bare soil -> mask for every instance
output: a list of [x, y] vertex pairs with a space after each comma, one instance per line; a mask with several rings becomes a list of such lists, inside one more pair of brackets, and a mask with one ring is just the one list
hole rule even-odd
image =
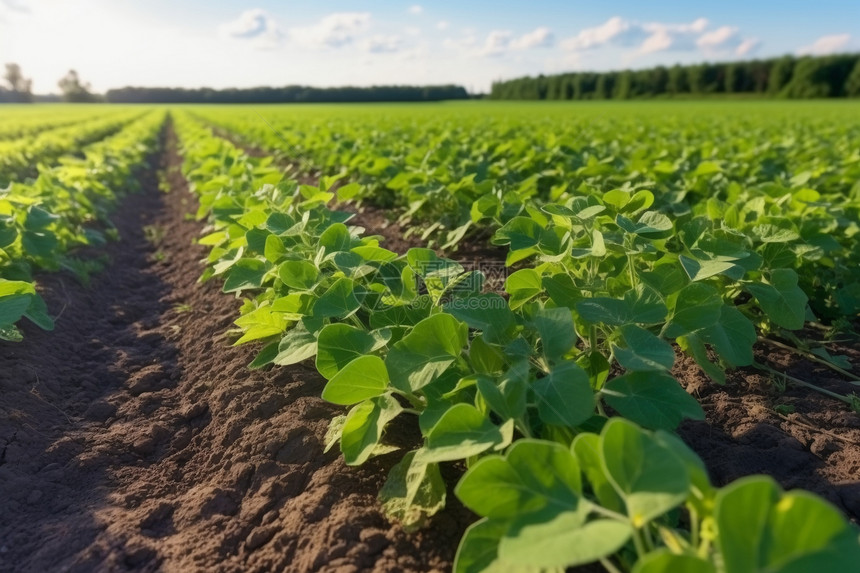
[[[383, 517], [375, 497], [396, 456], [380, 457], [360, 468], [345, 467], [336, 451], [322, 454], [327, 421], [342, 411], [318, 399], [324, 383], [310, 363], [261, 371], [247, 370], [256, 348], [232, 345], [227, 335], [240, 302], [220, 292], [217, 282], [197, 283], [206, 249], [192, 244], [203, 228], [187, 216], [197, 207], [180, 172], [174, 134], [168, 129], [165, 148], [142, 175], [144, 192], [126, 197], [113, 218], [123, 239], [106, 247], [110, 265], [85, 288], [63, 273], [40, 277], [40, 287], [52, 313], [61, 315], [53, 333], [26, 326], [24, 343], [0, 345], [0, 571], [42, 572], [47, 571], [450, 571], [457, 542], [473, 516], [449, 493], [447, 510], [422, 531], [409, 534]], [[707, 413], [706, 422], [686, 422], [680, 435], [702, 456], [718, 485], [751, 473], [769, 473], [787, 488], [801, 487], [823, 495], [856, 521], [860, 515], [860, 418], [841, 402], [790, 386], [782, 392], [756, 370], [735, 371], [724, 388], [711, 383], [691, 361], [681, 356], [674, 371], [688, 391], [701, 400]], [[843, 393], [857, 389], [824, 369], [763, 345], [758, 358], [794, 375]], [[407, 238], [382, 210], [366, 206], [352, 222], [386, 238], [383, 246], [400, 251], [421, 243]], [[452, 256], [461, 260], [499, 262], [505, 254], [476, 241]], [[406, 448], [418, 442], [413, 427], [393, 428]], [[860, 365], [860, 350], [845, 346], [835, 349]], [[166, 172], [170, 193], [158, 191], [157, 170]], [[446, 467], [446, 480], [453, 485], [462, 468]], [[776, 405], [793, 405], [794, 413], [778, 414]]]

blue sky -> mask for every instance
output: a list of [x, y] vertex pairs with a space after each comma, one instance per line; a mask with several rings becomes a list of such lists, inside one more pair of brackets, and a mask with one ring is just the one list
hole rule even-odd
[[500, 3], [485, 0], [420, 2], [349, 1], [320, 2], [197, 0], [0, 0], [0, 62], [18, 62], [39, 93], [55, 90], [56, 81], [72, 67], [98, 91], [125, 85], [211, 87], [300, 84], [340, 85], [460, 83], [473, 91], [486, 90], [494, 79], [565, 71], [634, 68], [711, 60], [745, 59], [785, 54], [860, 51], [860, 0], [723, 1], [718, 3], [664, 2], [579, 2], [556, 0]]

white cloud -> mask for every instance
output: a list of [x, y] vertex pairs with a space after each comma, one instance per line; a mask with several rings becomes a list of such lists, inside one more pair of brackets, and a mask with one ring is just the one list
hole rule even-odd
[[262, 9], [251, 9], [243, 12], [235, 20], [221, 25], [218, 30], [223, 37], [246, 40], [253, 39], [255, 47], [262, 49], [270, 49], [276, 47], [282, 38], [283, 34], [272, 17]]
[[709, 21], [704, 18], [698, 18], [692, 22], [679, 24], [655, 22], [645, 23], [640, 26], [648, 35], [639, 47], [638, 52], [644, 54], [670, 50], [681, 51], [695, 49], [695, 36], [705, 31], [709, 25]]
[[395, 35], [388, 36], [380, 35], [375, 35], [363, 41], [362, 48], [366, 51], [372, 53], [394, 53], [400, 51], [403, 47], [403, 39]]
[[325, 46], [335, 48], [342, 47], [352, 43], [358, 34], [369, 27], [371, 17], [369, 13], [363, 12], [341, 12], [327, 15], [316, 24], [308, 27], [290, 29], [291, 36], [300, 43], [311, 46]]
[[633, 57], [667, 51], [692, 51], [698, 49], [708, 55], [735, 53], [740, 56], [753, 52], [760, 43], [755, 38], [745, 39], [741, 38], [737, 27], [725, 26], [709, 30], [710, 22], [705, 18], [700, 18], [688, 23], [637, 22], [616, 16], [598, 26], [584, 29], [574, 36], [561, 41], [562, 48], [570, 52], [582, 52], [610, 46], [621, 48], [635, 48], [635, 51], [628, 53], [628, 57]]
[[800, 48], [796, 51], [800, 55], [824, 55], [838, 52], [847, 48], [851, 41], [851, 34], [845, 34], [831, 35], [821, 37], [811, 44]]
[[442, 20], [438, 22], [437, 21], [436, 27], [438, 30], [442, 30], [443, 31], [449, 28], [450, 24], [448, 21]]
[[510, 31], [498, 30], [494, 30], [489, 33], [486, 39], [483, 46], [479, 51], [479, 55], [487, 57], [495, 57], [500, 56], [507, 50], [512, 38], [512, 34]]
[[481, 47], [477, 50], [473, 49], [476, 43], [473, 35], [468, 34], [458, 41], [447, 39], [444, 45], [466, 51], [468, 55], [480, 57], [499, 57], [510, 51], [521, 51], [534, 48], [549, 47], [554, 44], [554, 37], [550, 29], [545, 27], [540, 27], [517, 38], [510, 30], [494, 30], [489, 33]]
[[727, 47], [727, 45], [737, 43], [738, 28], [729, 26], [723, 26], [714, 30], [708, 32], [701, 35], [696, 42], [697, 46], [707, 51], [713, 51], [722, 49]]
[[629, 44], [634, 37], [637, 42], [642, 40], [644, 33], [640, 26], [616, 16], [609, 19], [602, 25], [581, 30], [576, 36], [564, 40], [561, 44], [564, 49], [571, 51], [582, 51], [591, 49], [611, 43]]
[[424, 10], [422, 6], [415, 4], [417, 5], [412, 5], [409, 9], [409, 13], [414, 15], [418, 15], [422, 14]]
[[521, 50], [540, 47], [551, 47], [554, 43], [554, 37], [550, 29], [546, 27], [539, 27], [531, 32], [527, 33], [511, 42], [511, 48]]
[[735, 50], [735, 54], [738, 56], [745, 56], [754, 54], [758, 49], [761, 45], [761, 41], [757, 38], [749, 38], [744, 40], [739, 44]]
[[671, 34], [665, 30], [660, 30], [655, 32], [644, 40], [639, 49], [641, 53], [645, 54], [669, 50], [676, 44], [675, 40]]

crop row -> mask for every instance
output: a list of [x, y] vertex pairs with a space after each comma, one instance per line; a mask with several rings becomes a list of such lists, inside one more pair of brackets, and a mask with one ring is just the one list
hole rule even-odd
[[[185, 157], [185, 172], [200, 200], [199, 217], [209, 219], [212, 231], [199, 241], [211, 247], [205, 278], [223, 280], [223, 290], [242, 298], [239, 343], [261, 341], [264, 348], [251, 366], [288, 365], [314, 357], [325, 383], [323, 399], [351, 408], [330, 425], [328, 447], [339, 447], [347, 464], [358, 465], [377, 455], [395, 455], [384, 434], [393, 423], [416, 425], [424, 439], [420, 448], [400, 455], [379, 495], [385, 509], [407, 527], [419, 527], [445, 506], [446, 490], [438, 464], [460, 462], [469, 466], [454, 493], [482, 519], [469, 528], [458, 550], [455, 571], [554, 570], [600, 560], [610, 571], [796, 571], [850, 568], [860, 552], [856, 530], [833, 507], [808, 492], [784, 492], [768, 477], [749, 477], [722, 488], [712, 486], [699, 458], [671, 432], [683, 418], [702, 418], [702, 410], [669, 373], [675, 357], [668, 340], [679, 341], [713, 373], [719, 369], [703, 355], [706, 343], [730, 364], [748, 363], [756, 334], [750, 319], [772, 314], [771, 320], [794, 329], [805, 302], [794, 272], [759, 255], [769, 242], [749, 245], [696, 218], [678, 230], [668, 215], [649, 209], [655, 196], [640, 189], [620, 190], [611, 200], [582, 198], [527, 211], [531, 217], [512, 218], [499, 232], [514, 258], [540, 254], [540, 265], [514, 272], [504, 285], [509, 298], [483, 292], [483, 275], [421, 247], [396, 254], [348, 224], [351, 214], [328, 208], [333, 199], [347, 200], [362, 189], [356, 182], [331, 191], [328, 177], [316, 188], [288, 180], [266, 159], [252, 159], [184, 111], [175, 118]], [[732, 304], [720, 277], [727, 277], [756, 302], [749, 310]], [[610, 406], [621, 417], [607, 417], [604, 406]], [[674, 238], [680, 250], [666, 249]]]
[[[194, 112], [255, 144], [327, 174], [344, 173], [362, 186], [355, 198], [401, 208], [399, 221], [450, 250], [471, 233], [499, 230], [494, 242], [508, 244], [510, 232], [530, 234], [511, 253], [510, 263], [526, 257], [553, 263], [568, 246], [550, 237], [569, 231], [571, 217], [545, 212], [546, 205], [556, 204], [567, 210], [601, 204], [611, 211], [635, 212], [646, 193], [648, 208], [671, 218], [674, 228], [663, 248], [683, 255], [703, 273], [718, 274], [737, 291], [743, 290], [741, 268], [767, 275], [769, 269], [786, 268], [794, 270], [817, 318], [831, 322], [860, 313], [860, 252], [854, 247], [860, 230], [860, 157], [853, 142], [860, 138], [860, 123], [849, 114], [836, 122], [831, 110], [803, 107], [758, 109], [694, 116], [695, 109], [669, 116], [660, 105], [652, 109], [657, 113], [626, 116], [614, 107], [612, 117], [578, 117], [568, 107], [520, 116], [513, 108], [502, 105], [482, 118], [464, 106], [386, 112], [367, 107], [349, 115], [315, 109], [299, 112], [210, 110]], [[579, 234], [573, 239], [575, 252], [588, 247], [592, 237]], [[604, 232], [606, 220], [595, 217], [592, 231]], [[547, 230], [540, 238], [535, 227]], [[602, 267], [618, 267], [606, 260]]]
[[37, 179], [26, 182], [13, 182], [5, 189], [0, 189], [0, 340], [20, 340], [21, 334], [15, 325], [23, 316], [44, 329], [53, 329], [53, 321], [48, 314], [44, 302], [35, 289], [33, 271], [67, 269], [84, 278], [94, 263], [79, 260], [68, 254], [71, 249], [85, 245], [100, 245], [116, 234], [106, 215], [120, 195], [135, 188], [136, 181], [132, 173], [145, 162], [157, 143], [157, 136], [165, 118], [164, 111], [151, 111], [131, 123], [129, 116], [120, 121], [114, 117], [99, 123], [100, 131], [113, 131], [126, 124], [118, 134], [83, 148], [83, 157], [64, 157], [55, 167], [40, 166]]
[[76, 153], [83, 147], [118, 132], [125, 126], [142, 115], [140, 110], [113, 112], [83, 122], [43, 131], [33, 136], [6, 141], [0, 141], [0, 187], [6, 186], [12, 181], [21, 181], [38, 173], [37, 166], [41, 163], [50, 163], [64, 155]]
[[66, 126], [92, 119], [104, 112], [91, 107], [63, 107], [47, 110], [43, 107], [34, 108], [26, 107], [16, 107], [10, 109], [7, 105], [0, 113], [3, 118], [2, 126], [0, 126], [0, 140], [11, 140], [35, 135], [41, 132]]

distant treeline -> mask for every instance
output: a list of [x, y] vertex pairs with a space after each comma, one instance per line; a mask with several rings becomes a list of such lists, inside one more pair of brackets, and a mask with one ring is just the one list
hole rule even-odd
[[235, 88], [218, 90], [209, 88], [196, 89], [129, 87], [108, 90], [104, 96], [108, 102], [115, 103], [276, 103], [321, 102], [389, 102], [436, 101], [458, 99], [468, 99], [469, 95], [464, 87], [453, 85], [442, 85], [438, 86], [389, 86], [320, 88], [303, 86], [265, 87], [242, 89]]
[[605, 72], [583, 72], [533, 77], [526, 77], [493, 83], [489, 98], [494, 99], [552, 100], [609, 99], [685, 96], [707, 96], [713, 94], [755, 94], [760, 96], [800, 98], [859, 97], [860, 93], [860, 53], [816, 57], [802, 57], [784, 56], [779, 58], [738, 62], [708, 63], [690, 65], [660, 66], [648, 69]]

